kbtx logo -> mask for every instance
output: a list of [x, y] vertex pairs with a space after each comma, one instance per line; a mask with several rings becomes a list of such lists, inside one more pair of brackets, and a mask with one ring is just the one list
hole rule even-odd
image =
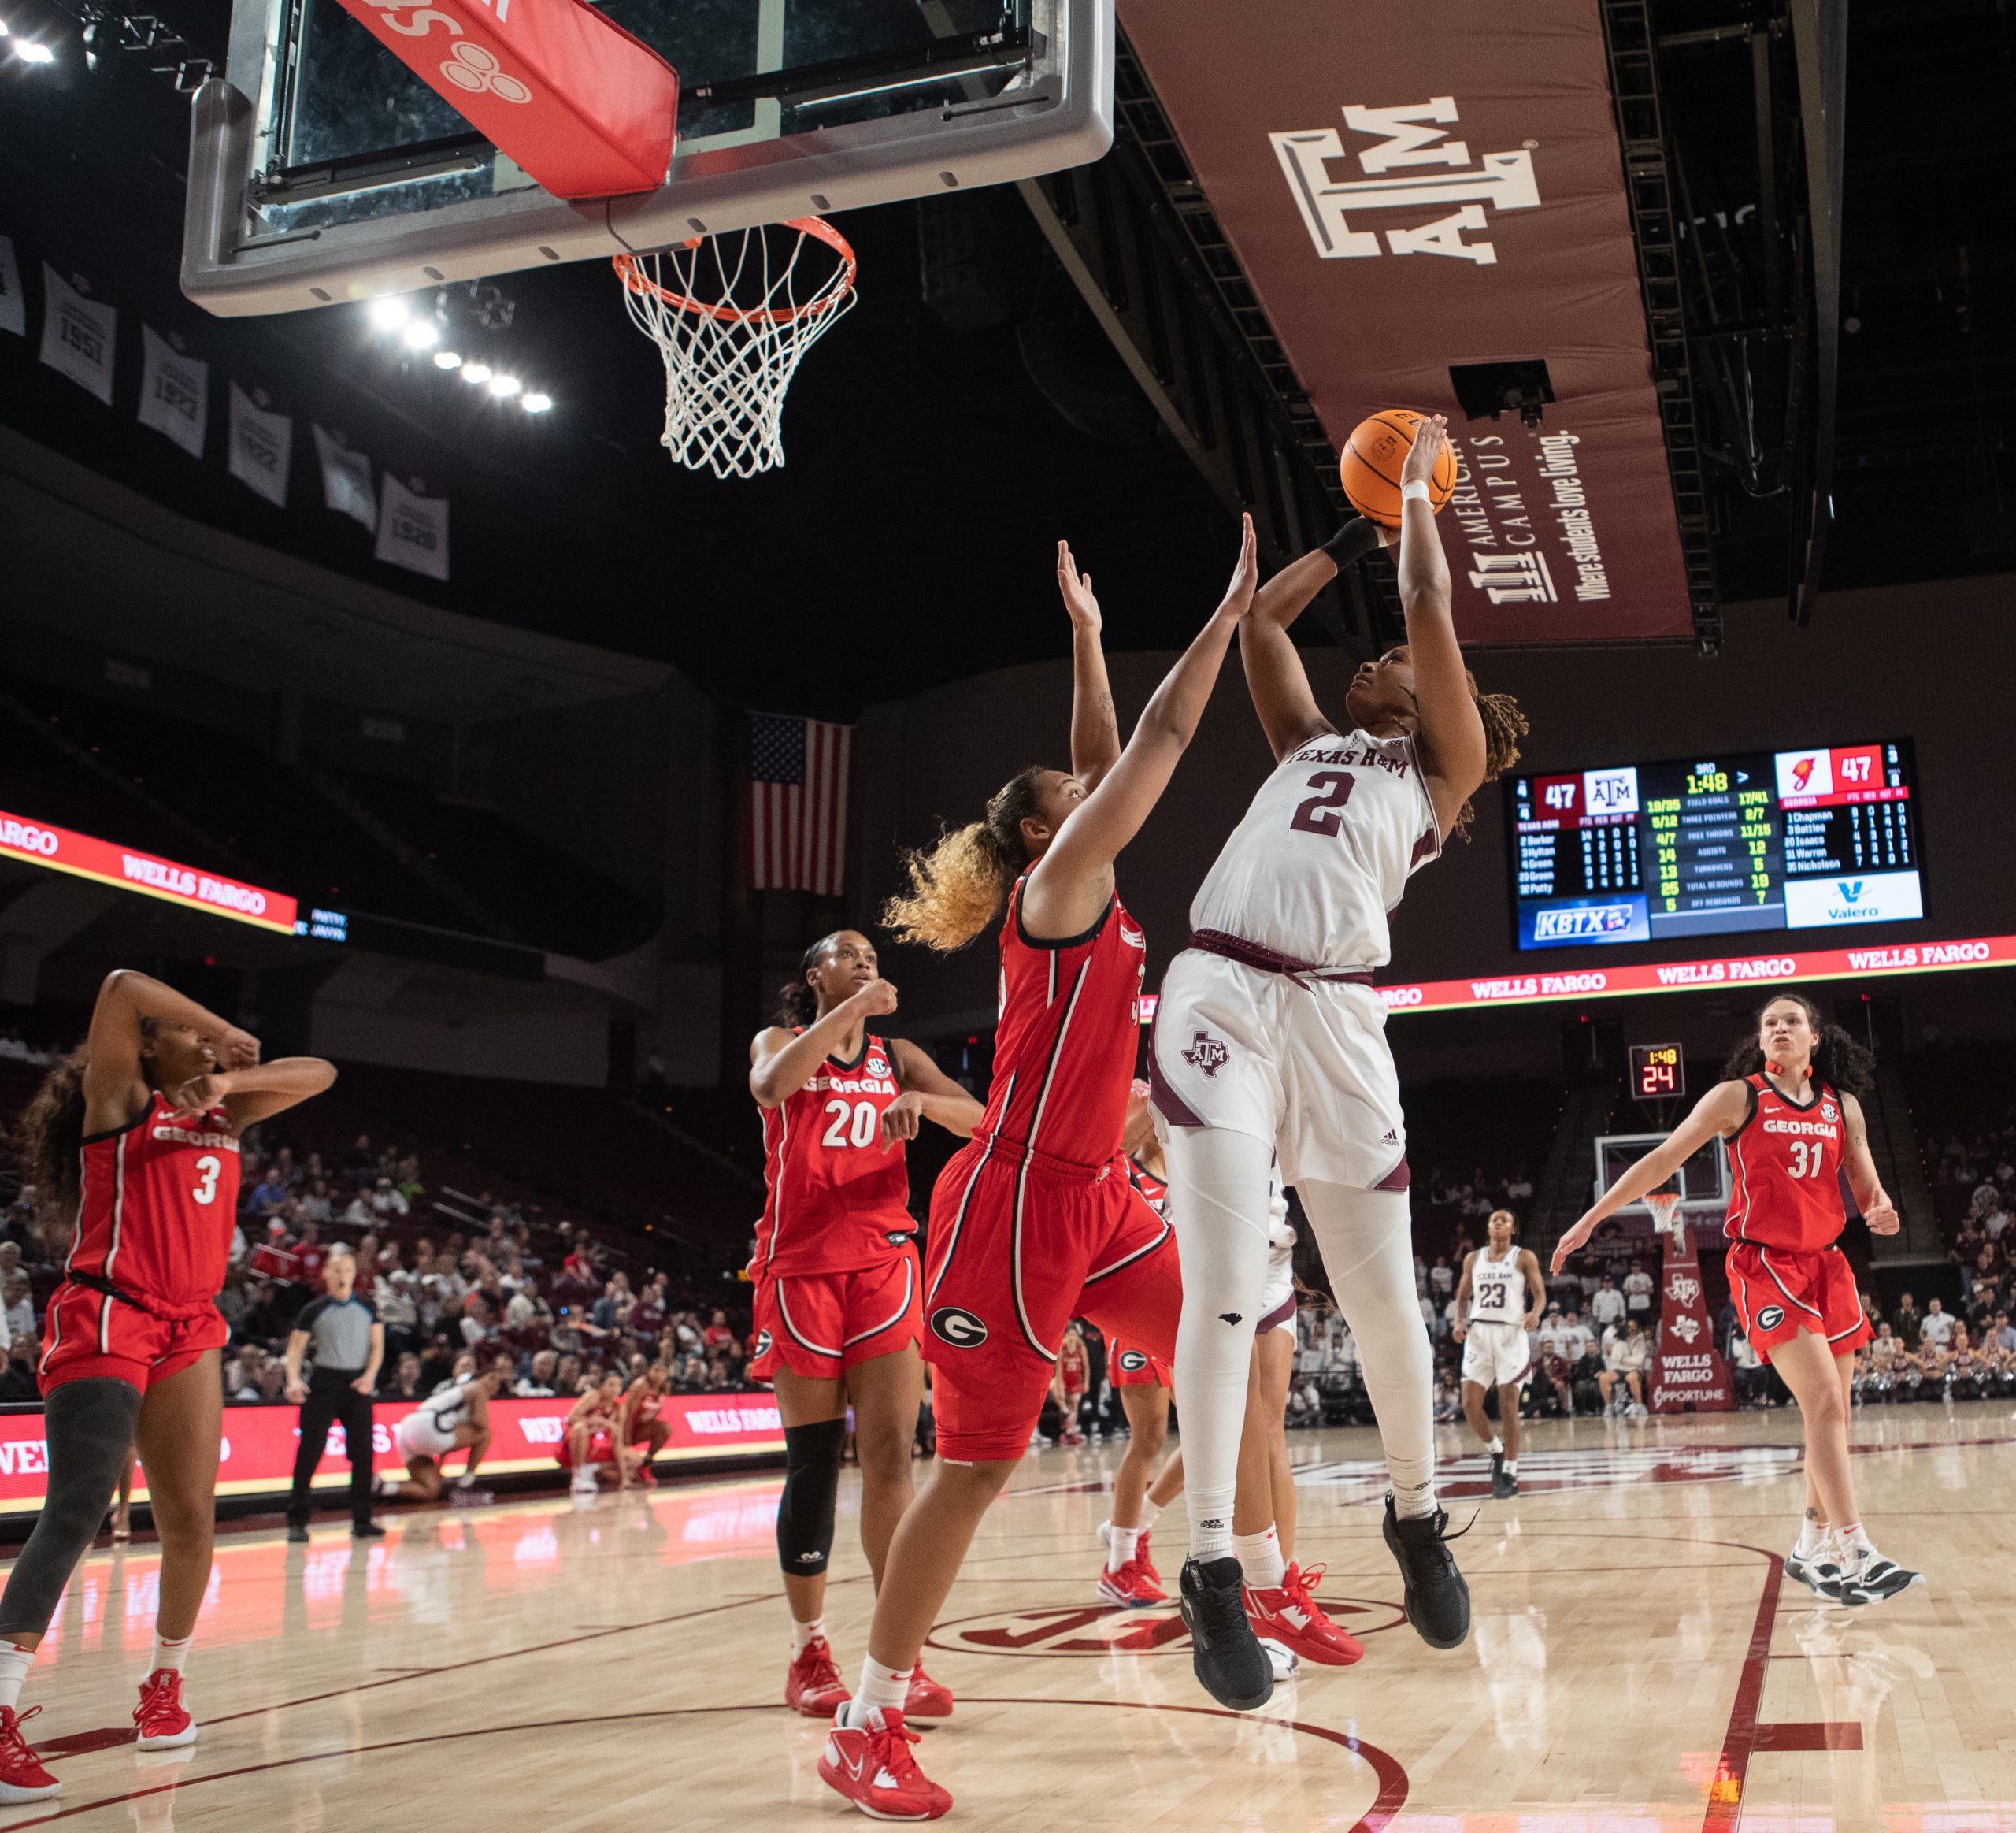
[[[1464, 140], [1445, 141], [1445, 127], [1459, 119], [1455, 100], [1443, 95], [1420, 103], [1376, 108], [1351, 104], [1342, 109], [1347, 125], [1355, 134], [1373, 136], [1377, 143], [1358, 150], [1362, 180], [1332, 176], [1331, 164], [1347, 161], [1351, 155], [1336, 128], [1270, 133], [1270, 140], [1318, 256], [1327, 259], [1377, 257], [1383, 253], [1433, 254], [1492, 265], [1499, 258], [1492, 240], [1464, 239], [1487, 228], [1486, 206], [1502, 211], [1536, 208], [1540, 203], [1530, 149], [1485, 154], [1474, 167]], [[1371, 210], [1446, 211], [1425, 224], [1386, 228], [1383, 250], [1377, 231], [1355, 226], [1350, 219]]]

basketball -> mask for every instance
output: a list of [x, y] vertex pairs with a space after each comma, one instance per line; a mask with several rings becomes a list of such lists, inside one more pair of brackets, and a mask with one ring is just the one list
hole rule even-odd
[[[1410, 410], [1393, 409], [1380, 411], [1359, 423], [1348, 438], [1340, 462], [1341, 482], [1347, 498], [1360, 514], [1391, 529], [1400, 526], [1402, 469], [1423, 415]], [[1448, 501], [1455, 481], [1456, 464], [1452, 447], [1445, 447], [1430, 484], [1432, 506], [1438, 514]]]

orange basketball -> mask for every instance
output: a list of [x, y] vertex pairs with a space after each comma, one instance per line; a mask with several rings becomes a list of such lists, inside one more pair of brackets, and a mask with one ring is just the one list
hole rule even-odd
[[[1394, 409], [1378, 412], [1360, 423], [1351, 434], [1340, 462], [1343, 487], [1347, 499], [1360, 514], [1391, 529], [1400, 526], [1402, 469], [1424, 415], [1412, 410]], [[1432, 508], [1438, 514], [1451, 498], [1458, 469], [1452, 446], [1445, 446], [1429, 486]]]

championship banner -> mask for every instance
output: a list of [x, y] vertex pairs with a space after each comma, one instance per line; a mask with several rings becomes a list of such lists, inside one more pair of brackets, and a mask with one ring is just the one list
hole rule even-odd
[[449, 503], [447, 499], [426, 497], [409, 488], [387, 471], [382, 481], [382, 503], [377, 521], [376, 559], [445, 581], [449, 578]]
[[325, 506], [330, 511], [348, 515], [374, 533], [377, 526], [378, 506], [372, 484], [371, 462], [365, 454], [347, 447], [317, 425], [311, 426], [322, 475]]
[[209, 395], [209, 365], [185, 355], [169, 340], [143, 324], [143, 369], [138, 417], [140, 423], [162, 433], [192, 456], [202, 457], [206, 433]]
[[1697, 991], [1707, 988], [1950, 971], [2016, 966], [2016, 935], [1830, 950], [1807, 950], [1568, 971], [1514, 974], [1502, 978], [1388, 985], [1377, 989], [1390, 1014]]
[[1734, 1403], [1731, 1378], [1725, 1361], [1715, 1349], [1692, 1229], [1683, 1226], [1678, 1244], [1670, 1232], [1665, 1235], [1659, 1339], [1652, 1364], [1648, 1408], [1653, 1412], [1732, 1411]]
[[[784, 1451], [783, 1431], [775, 1396], [766, 1393], [666, 1396], [659, 1413], [673, 1432], [658, 1456], [661, 1460], [769, 1457]], [[217, 1490], [220, 1496], [284, 1495], [289, 1489], [299, 1438], [298, 1408], [290, 1405], [226, 1405]], [[558, 1397], [543, 1399], [499, 1398], [489, 1403], [493, 1441], [478, 1473], [559, 1472], [554, 1457], [573, 1401]], [[47, 1460], [43, 1416], [38, 1411], [0, 1416], [0, 1515], [26, 1513], [39, 1508], [46, 1488]], [[393, 1444], [393, 1429], [416, 1408], [410, 1402], [378, 1402], [374, 1408], [373, 1469], [397, 1474], [406, 1468]], [[342, 1427], [332, 1426], [312, 1482], [317, 1490], [343, 1489], [350, 1475]], [[144, 1466], [135, 1473], [135, 1499], [146, 1500]], [[459, 1476], [465, 1454], [458, 1452], [443, 1460]]]
[[17, 336], [26, 336], [26, 311], [17, 260], [11, 238], [0, 235], [0, 329]]
[[44, 316], [40, 360], [109, 405], [112, 398], [117, 319], [116, 310], [88, 299], [61, 278], [44, 262]]
[[292, 418], [260, 408], [235, 380], [230, 386], [230, 428], [229, 471], [250, 489], [276, 506], [285, 507], [291, 461]]
[[[1464, 0], [1364, 0], [1345, 10], [1292, 0], [1247, 0], [1233, 30], [1215, 0], [1118, 0], [1121, 20], [1223, 229], [1332, 441], [1340, 451], [1357, 422], [1387, 406], [1447, 414], [1459, 470], [1454, 497], [1438, 522], [1451, 562], [1458, 627], [1466, 642], [1496, 644], [1684, 639], [1692, 633], [1691, 606], [1644, 314], [1599, 8], [1588, 0], [1525, 0], [1516, 8], [1482, 9]], [[1532, 385], [1533, 424], [1504, 406], [1508, 380]]]
[[0, 859], [12, 859], [291, 935], [298, 905], [292, 896], [224, 878], [67, 829], [0, 811]]

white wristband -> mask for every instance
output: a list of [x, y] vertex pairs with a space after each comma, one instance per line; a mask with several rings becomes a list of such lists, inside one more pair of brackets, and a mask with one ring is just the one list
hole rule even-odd
[[1409, 500], [1419, 500], [1429, 504], [1432, 508], [1432, 497], [1428, 484], [1425, 480], [1414, 479], [1403, 483], [1401, 490], [1401, 498], [1403, 504]]

